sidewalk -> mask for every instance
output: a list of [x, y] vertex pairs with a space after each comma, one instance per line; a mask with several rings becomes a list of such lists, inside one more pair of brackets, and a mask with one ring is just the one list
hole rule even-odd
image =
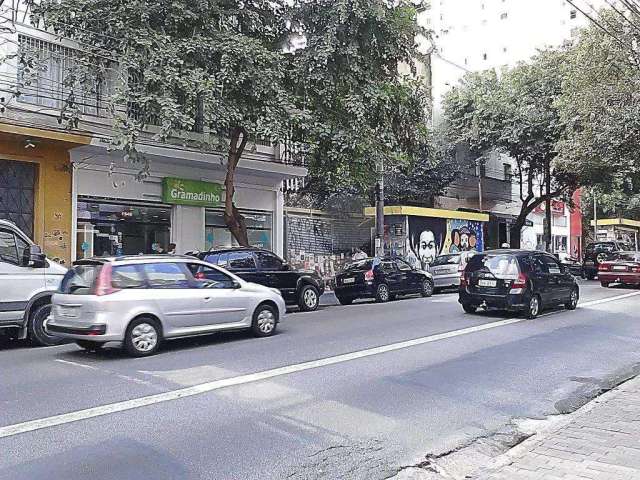
[[590, 480], [609, 480], [640, 479], [640, 376], [606, 393], [557, 423], [547, 431], [535, 435], [496, 459], [493, 466], [474, 476], [475, 480], [553, 480], [557, 479]]

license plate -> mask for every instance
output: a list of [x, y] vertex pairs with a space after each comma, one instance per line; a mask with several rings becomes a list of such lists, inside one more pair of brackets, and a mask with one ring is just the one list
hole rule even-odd
[[626, 271], [627, 269], [627, 267], [623, 266], [613, 266], [613, 270], [616, 271]]
[[343, 284], [351, 284], [355, 283], [355, 278], [347, 278], [343, 280]]
[[60, 315], [65, 317], [72, 318], [77, 318], [78, 316], [78, 311], [76, 308], [66, 307], [59, 307], [59, 311]]
[[482, 280], [482, 279], [478, 281], [478, 285], [481, 287], [496, 287], [497, 285], [497, 281], [495, 280]]
[[589, 260], [590, 261], [585, 261], [585, 265], [595, 265], [595, 263], [593, 261]]

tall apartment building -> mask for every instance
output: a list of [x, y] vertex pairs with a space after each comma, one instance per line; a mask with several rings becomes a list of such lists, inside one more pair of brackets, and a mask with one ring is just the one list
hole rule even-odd
[[[433, 92], [436, 114], [440, 111], [440, 103], [444, 94], [468, 72], [496, 69], [517, 64], [530, 58], [540, 49], [551, 46], [558, 46], [569, 40], [576, 29], [587, 25], [589, 21], [580, 11], [564, 0], [432, 0], [426, 23], [433, 30], [435, 47], [432, 60]], [[575, 0], [576, 7], [591, 15], [596, 15], [598, 9], [608, 6], [606, 0]]]
[[[29, 13], [21, 0], [0, 2], [0, 184], [0, 217], [14, 222], [42, 246], [49, 257], [64, 263], [92, 255], [151, 253], [176, 242], [178, 252], [232, 244], [233, 240], [225, 224], [222, 212], [226, 153], [205, 151], [197, 147], [209, 134], [203, 128], [183, 133], [186, 141], [162, 143], [152, 137], [158, 130], [151, 120], [139, 140], [138, 148], [150, 161], [150, 171], [141, 181], [137, 178], [141, 167], [124, 161], [122, 152], [110, 150], [110, 138], [113, 131], [113, 116], [109, 109], [109, 94], [118, 78], [118, 59], [114, 58], [103, 78], [90, 85], [75, 86], [75, 103], [80, 112], [79, 122], [70, 129], [59, 123], [60, 112], [70, 92], [65, 80], [68, 70], [77, 60], [76, 50], [83, 47], [30, 24]], [[305, 177], [306, 169], [292, 161], [288, 150], [267, 140], [254, 139], [238, 165], [236, 175], [236, 205], [245, 216], [250, 242], [282, 254], [284, 249], [284, 214], [283, 181]], [[22, 54], [35, 55], [39, 60], [39, 73], [27, 81], [17, 59]], [[131, 105], [117, 106], [118, 115], [139, 115]]]

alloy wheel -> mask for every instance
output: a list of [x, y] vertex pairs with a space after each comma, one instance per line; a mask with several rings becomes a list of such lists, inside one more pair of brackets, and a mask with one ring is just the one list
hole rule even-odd
[[539, 302], [538, 297], [534, 295], [531, 299], [530, 301], [529, 308], [529, 312], [532, 317], [534, 317], [538, 315], [539, 311]]
[[141, 352], [148, 352], [152, 350], [156, 347], [158, 340], [158, 334], [154, 326], [147, 323], [141, 323], [133, 328], [131, 335], [132, 335], [132, 343], [135, 349]]
[[578, 293], [576, 289], [572, 290], [570, 297], [570, 303], [572, 307], [573, 308], [575, 308], [577, 306], [578, 300]]
[[387, 286], [383, 284], [378, 287], [378, 295], [381, 301], [385, 302], [389, 300], [389, 291]]
[[318, 300], [318, 296], [315, 291], [311, 287], [304, 292], [303, 296], [303, 300], [305, 304], [308, 309], [313, 309], [316, 307]]
[[271, 333], [275, 327], [275, 317], [272, 311], [268, 309], [265, 309], [260, 311], [257, 317], [257, 324], [258, 328], [262, 333], [267, 334]]
[[425, 297], [428, 297], [432, 295], [434, 289], [432, 284], [429, 280], [425, 280], [423, 283], [423, 293]]

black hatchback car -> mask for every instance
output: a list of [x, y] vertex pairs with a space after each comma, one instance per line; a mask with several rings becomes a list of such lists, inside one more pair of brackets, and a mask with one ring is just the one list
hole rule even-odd
[[584, 275], [587, 279], [592, 280], [596, 277], [600, 263], [614, 258], [617, 252], [633, 250], [630, 246], [624, 243], [615, 241], [600, 241], [602, 242], [589, 243], [585, 250], [583, 265], [583, 269]]
[[378, 259], [368, 258], [350, 264], [336, 276], [335, 289], [335, 294], [339, 302], [343, 305], [351, 304], [356, 298], [372, 298], [381, 303], [394, 299], [397, 295], [420, 294], [424, 297], [432, 296], [434, 289], [434, 282], [430, 273], [415, 269], [403, 260], [398, 258], [388, 258]]
[[513, 250], [496, 250], [473, 256], [462, 273], [459, 291], [459, 301], [466, 313], [473, 313], [480, 307], [491, 308], [523, 313], [529, 318], [535, 318], [546, 307], [565, 305], [567, 309], [574, 310], [577, 306], [579, 295], [579, 288], [575, 277], [551, 254], [535, 251]]
[[259, 284], [279, 290], [288, 305], [298, 305], [302, 311], [312, 311], [318, 308], [320, 297], [325, 291], [325, 283], [319, 274], [314, 271], [297, 270], [293, 268], [284, 260], [270, 251], [258, 248], [236, 247], [238, 248], [218, 249], [198, 253], [197, 257], [207, 262], [224, 268], [237, 275], [244, 280]]

